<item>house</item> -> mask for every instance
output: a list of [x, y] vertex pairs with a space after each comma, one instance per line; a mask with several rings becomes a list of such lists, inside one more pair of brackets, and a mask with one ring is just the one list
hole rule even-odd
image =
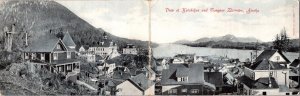
[[239, 81], [242, 87], [239, 91], [241, 94], [250, 95], [283, 95], [290, 94], [289, 90], [289, 71], [288, 67], [290, 62], [280, 51], [274, 50], [265, 50], [256, 58], [254, 63], [247, 66], [245, 66], [244, 73], [245, 75], [238, 78], [238, 83]]
[[169, 69], [164, 69], [162, 72], [162, 76], [160, 84], [161, 85], [159, 90], [161, 90], [160, 95], [197, 95], [210, 94], [214, 94], [215, 87], [212, 84], [205, 82], [204, 78], [203, 65], [199, 64], [169, 64]]
[[194, 58], [194, 63], [205, 62], [209, 62], [208, 57], [204, 56], [199, 56], [195, 55]]
[[83, 59], [87, 61], [85, 62], [103, 62], [104, 61], [104, 57], [103, 57], [99, 55], [93, 53], [95, 52], [87, 50], [90, 48], [86, 45], [82, 45], [78, 50], [79, 52], [78, 56]]
[[155, 83], [151, 80], [149, 80], [145, 74], [141, 73], [117, 85], [115, 88], [117, 90], [115, 94], [110, 94], [113, 95], [132, 95], [130, 96], [135, 95], [155, 95], [154, 92], [155, 89], [154, 88]]
[[149, 80], [155, 80], [156, 78], [156, 72], [153, 72], [155, 71], [151, 68], [149, 67], [145, 67], [140, 70], [136, 70], [136, 74], [144, 73]]
[[113, 62], [105, 62], [100, 64], [98, 64], [100, 65], [96, 67], [100, 70], [101, 70], [106, 74], [110, 76], [112, 76], [116, 67], [116, 64]]
[[105, 84], [107, 86], [103, 86], [107, 88], [105, 88], [106, 90], [105, 91], [105, 95], [116, 95], [116, 92], [120, 90], [116, 90], [116, 86], [120, 84], [126, 80], [115, 79], [111, 79], [105, 82]]
[[191, 63], [195, 62], [194, 61], [194, 55], [196, 54], [178, 54], [173, 57], [173, 62], [171, 63], [176, 64]]
[[98, 55], [99, 55], [103, 57], [104, 58], [110, 55], [114, 55], [109, 57], [112, 58], [116, 56], [119, 56], [120, 55], [117, 50], [118, 47], [116, 43], [110, 40], [108, 40], [106, 35], [104, 32], [103, 37], [105, 39], [103, 39], [98, 42], [94, 42], [94, 44], [93, 45], [89, 47], [88, 51], [94, 52], [92, 53]]
[[126, 47], [123, 48], [123, 54], [130, 54], [137, 55], [138, 53], [137, 48], [132, 44], [127, 44]]
[[107, 56], [115, 50], [117, 50], [117, 46], [114, 42], [106, 40], [98, 42], [96, 42], [98, 43], [90, 47], [89, 48], [88, 50], [93, 52], [94, 54], [99, 55], [103, 57], [106, 57]]
[[77, 50], [81, 53], [81, 52], [85, 52], [88, 51], [89, 47], [88, 45], [83, 45]]
[[275, 50], [264, 50], [255, 60], [256, 62], [261, 61], [265, 59], [269, 60], [269, 61], [278, 63], [279, 64], [288, 68], [289, 68], [289, 64], [291, 63], [287, 58], [281, 51]]
[[44, 36], [42, 36], [38, 37], [36, 41], [33, 41], [24, 49], [23, 54], [23, 59], [28, 62], [34, 66], [36, 66], [33, 68], [43, 69], [47, 69], [51, 71], [51, 72], [62, 73], [66, 74], [69, 72], [79, 72], [80, 68], [80, 61], [76, 60], [75, 55], [75, 47], [73, 46], [76, 46], [74, 42], [67, 31], [64, 35], [63, 40], [62, 39], [58, 37], [50, 31], [50, 33], [46, 32]]

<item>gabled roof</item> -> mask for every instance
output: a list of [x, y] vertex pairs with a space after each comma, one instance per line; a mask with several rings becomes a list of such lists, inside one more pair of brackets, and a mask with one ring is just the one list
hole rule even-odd
[[249, 66], [248, 67], [253, 70], [270, 70], [268, 69], [273, 70], [286, 69], [286, 67], [280, 65], [280, 64], [273, 62], [270, 61], [266, 59], [264, 59], [260, 61], [254, 63], [253, 65]]
[[[187, 64], [169, 64], [169, 69], [165, 69], [162, 71], [162, 75], [161, 84], [164, 85], [169, 85], [186, 84], [200, 84], [204, 83], [204, 78], [203, 65], [201, 64], [189, 64], [187, 67]], [[178, 82], [177, 79], [176, 75], [182, 75], [180, 74], [186, 75], [188, 77], [188, 81], [182, 82]], [[188, 73], [187, 71], [188, 69]], [[185, 68], [187, 69], [184, 69]], [[183, 72], [185, 73], [182, 73]]]
[[131, 74], [123, 71], [121, 70], [116, 70], [118, 71], [114, 71], [113, 74], [112, 78], [115, 79], [120, 79], [125, 80], [130, 78], [131, 76]]
[[[51, 34], [47, 32], [45, 32], [45, 35], [41, 36], [39, 36], [36, 40], [31, 42], [28, 47], [23, 50], [26, 52], [52, 52], [57, 44], [60, 42], [63, 43], [63, 42], [53, 34]], [[65, 47], [67, 47], [63, 44], [61, 44]]]
[[270, 77], [271, 85], [271, 87], [269, 87], [269, 77], [260, 78], [256, 80], [253, 80], [245, 76], [241, 76], [243, 77], [239, 77], [237, 78], [239, 81], [247, 86], [252, 89], [270, 89], [279, 88], [278, 84], [277, 83], [273, 77]]
[[125, 81], [123, 80], [121, 80], [111, 79], [107, 81], [106, 84], [108, 86], [113, 87], [118, 85], [122, 83], [123, 82]]
[[175, 72], [176, 72], [176, 77], [187, 77], [189, 73], [189, 68], [183, 68], [185, 67], [181, 68], [177, 68]]
[[70, 32], [66, 32], [64, 36], [62, 41], [63, 41], [66, 46], [74, 46], [75, 48], [76, 45], [73, 40], [69, 33]]
[[300, 61], [299, 59], [295, 59], [290, 65], [290, 66], [297, 67], [299, 65]]
[[87, 50], [89, 49], [89, 45], [83, 45], [79, 48], [83, 47], [86, 51]]
[[147, 90], [149, 88], [156, 83], [154, 83], [154, 82], [148, 79], [145, 75], [146, 74], [141, 73], [127, 80], [129, 81], [135, 85], [137, 87], [143, 91]]
[[280, 51], [276, 50], [264, 50], [256, 59], [256, 61], [260, 61], [264, 59], [268, 59], [268, 60], [277, 52], [288, 62], [286, 63], [290, 63], [291, 62], [287, 59], [288, 58], [284, 56], [286, 55], [282, 55], [284, 54]]

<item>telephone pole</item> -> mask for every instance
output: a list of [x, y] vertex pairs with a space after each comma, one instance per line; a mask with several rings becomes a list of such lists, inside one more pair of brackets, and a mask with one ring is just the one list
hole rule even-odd
[[148, 9], [149, 13], [148, 18], [148, 37], [149, 35], [148, 39], [149, 37], [148, 46], [148, 57], [149, 55], [148, 66], [147, 67], [151, 68], [152, 55], [151, 42], [151, 11], [152, 5], [151, 4], [152, 0], [147, 0], [148, 2]]

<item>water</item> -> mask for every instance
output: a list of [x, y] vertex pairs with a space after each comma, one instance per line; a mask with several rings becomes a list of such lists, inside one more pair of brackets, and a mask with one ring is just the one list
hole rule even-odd
[[[241, 60], [239, 61], [244, 61], [248, 58], [250, 58], [250, 52], [254, 52], [253, 50], [249, 50], [231, 49], [216, 48], [200, 47], [192, 47], [184, 45], [176, 44], [160, 44], [158, 47], [154, 48], [153, 49], [153, 54], [155, 58], [168, 57], [172, 57], [176, 55], [177, 54], [195, 54], [201, 56], [226, 56], [230, 58], [237, 58]], [[294, 59], [298, 58], [299, 54], [297, 53], [288, 52], [283, 54], [292, 62]], [[259, 55], [262, 51], [259, 51], [258, 54]]]

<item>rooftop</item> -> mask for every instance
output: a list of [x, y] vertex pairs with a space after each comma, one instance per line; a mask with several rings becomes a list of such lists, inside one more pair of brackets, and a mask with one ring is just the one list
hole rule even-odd
[[252, 89], [270, 89], [279, 88], [278, 84], [277, 83], [273, 77], [270, 77], [271, 85], [271, 87], [269, 87], [269, 77], [260, 78], [256, 80], [253, 80], [248, 77], [244, 76], [236, 78], [239, 80], [239, 81], [247, 86]]
[[142, 74], [138, 74], [138, 75], [131, 78], [128, 80], [131, 82], [140, 89], [142, 90], [146, 90], [150, 87], [155, 84], [155, 83], [147, 78], [145, 74], [141, 73]]
[[[162, 71], [162, 75], [161, 84], [164, 85], [168, 85], [185, 84], [200, 84], [204, 83], [204, 78], [203, 65], [201, 64], [189, 64], [187, 67], [187, 64], [169, 64], [169, 69], [165, 69]], [[188, 77], [188, 81], [184, 82], [178, 82], [177, 80], [177, 76], [186, 76]]]
[[253, 70], [270, 70], [268, 69], [272, 70], [276, 70], [285, 69], [287, 68], [285, 66], [281, 66], [281, 65], [275, 62], [270, 61], [266, 59], [263, 59], [263, 60], [256, 62], [252, 65], [251, 65], [247, 67]]
[[295, 59], [290, 65], [290, 66], [297, 67], [299, 65], [300, 61], [299, 59]]
[[66, 46], [74, 46], [75, 48], [76, 45], [73, 40], [69, 33], [70, 32], [66, 32], [64, 36], [62, 41], [63, 41]]
[[290, 63], [290, 62], [281, 51], [275, 50], [264, 50], [256, 59], [256, 61], [261, 61], [265, 59], [269, 59], [268, 60], [277, 52], [288, 62], [285, 63]]
[[76, 45], [68, 32], [65, 35], [63, 39], [64, 40], [59, 39], [54, 33], [45, 32], [45, 34], [41, 36], [40, 36], [35, 40], [30, 42], [28, 47], [27, 47], [23, 50], [26, 52], [52, 52], [57, 44], [60, 43], [61, 43], [70, 51], [75, 51], [75, 50], [68, 47], [69, 46], [76, 46]]

